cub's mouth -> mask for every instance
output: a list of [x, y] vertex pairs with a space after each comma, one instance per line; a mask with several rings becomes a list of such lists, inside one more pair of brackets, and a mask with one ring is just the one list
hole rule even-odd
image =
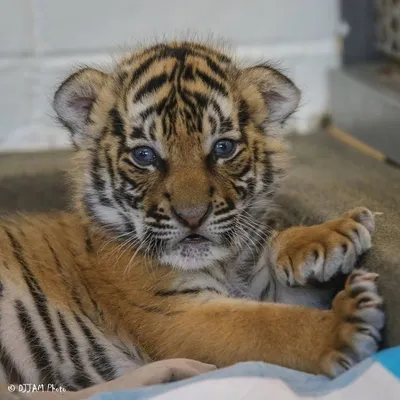
[[180, 241], [180, 244], [187, 245], [194, 245], [206, 243], [210, 242], [210, 240], [198, 234], [191, 234], [187, 236]]
[[207, 233], [203, 234], [191, 233], [192, 234], [187, 234], [165, 248], [162, 254], [160, 254], [160, 262], [175, 268], [190, 270], [201, 269], [211, 266], [216, 262], [224, 260], [228, 257], [230, 252], [228, 247], [221, 246], [217, 241], [214, 241], [212, 237], [209, 238]]

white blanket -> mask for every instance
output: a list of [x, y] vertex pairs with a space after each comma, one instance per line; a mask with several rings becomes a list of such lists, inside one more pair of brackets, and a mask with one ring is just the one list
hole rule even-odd
[[307, 374], [272, 365], [256, 362], [241, 363], [234, 366], [206, 374], [184, 381], [134, 390], [100, 394], [89, 400], [174, 400], [242, 400], [246, 399], [257, 400], [265, 399], [294, 400], [318, 399], [331, 400], [400, 400], [400, 346], [391, 349], [385, 350], [366, 360], [339, 377], [333, 380], [324, 377]]

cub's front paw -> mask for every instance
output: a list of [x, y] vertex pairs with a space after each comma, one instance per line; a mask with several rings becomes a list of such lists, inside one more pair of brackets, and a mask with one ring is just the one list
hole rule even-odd
[[358, 257], [371, 247], [371, 235], [375, 227], [374, 214], [365, 207], [359, 207], [346, 213], [342, 218], [328, 221], [319, 225], [293, 227], [277, 234], [272, 240], [272, 262], [277, 277], [281, 283], [290, 286], [301, 286], [315, 281], [320, 282], [326, 282], [339, 273], [349, 274], [353, 269]]
[[384, 324], [384, 314], [382, 310], [382, 298], [378, 295], [375, 281], [379, 275], [361, 270], [356, 270], [347, 278], [345, 289], [337, 294], [333, 302], [333, 308], [335, 324], [332, 334], [331, 349], [323, 355], [321, 363], [323, 372], [330, 376], [334, 377], [339, 375], [357, 363], [370, 356], [377, 351], [381, 336], [380, 331]]

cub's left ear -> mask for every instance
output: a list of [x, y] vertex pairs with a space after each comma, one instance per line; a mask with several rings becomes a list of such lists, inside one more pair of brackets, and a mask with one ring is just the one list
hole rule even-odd
[[88, 139], [87, 127], [91, 110], [107, 78], [107, 74], [98, 70], [90, 68], [83, 68], [70, 76], [64, 81], [54, 95], [53, 107], [57, 114], [59, 119], [70, 131], [73, 144], [77, 147], [83, 146]]
[[265, 128], [270, 123], [283, 123], [296, 109], [300, 100], [300, 91], [291, 80], [273, 68], [263, 65], [242, 69], [239, 76], [239, 88], [243, 99], [247, 104], [249, 113], [252, 119], [258, 124]]

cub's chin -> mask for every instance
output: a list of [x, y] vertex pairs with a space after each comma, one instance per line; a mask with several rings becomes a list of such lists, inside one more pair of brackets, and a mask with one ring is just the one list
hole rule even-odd
[[202, 237], [197, 235], [191, 235], [164, 251], [160, 258], [161, 262], [170, 266], [171, 267], [186, 270], [197, 270], [210, 267], [217, 262], [225, 260], [229, 255], [229, 250]]

